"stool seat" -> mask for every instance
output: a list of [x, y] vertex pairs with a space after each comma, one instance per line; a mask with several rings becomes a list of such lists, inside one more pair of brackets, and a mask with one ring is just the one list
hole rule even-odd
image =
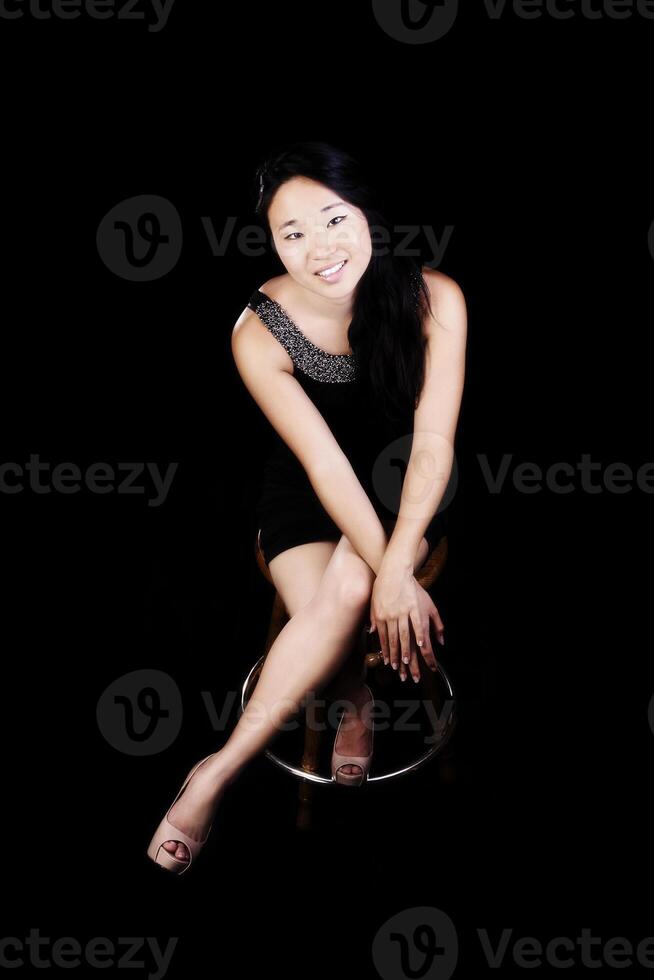
[[[429, 554], [416, 575], [416, 579], [421, 586], [427, 590], [432, 586], [437, 577], [441, 574], [447, 558], [448, 546], [447, 536], [443, 535]], [[255, 547], [255, 559], [262, 574], [270, 584], [274, 585], [261, 545], [261, 529], [259, 529], [256, 536]]]

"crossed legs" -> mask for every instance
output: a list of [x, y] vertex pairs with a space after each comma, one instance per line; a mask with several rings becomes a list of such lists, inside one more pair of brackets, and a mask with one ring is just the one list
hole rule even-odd
[[[270, 574], [290, 617], [269, 650], [252, 696], [224, 746], [199, 767], [171, 811], [169, 821], [195, 840], [203, 839], [224, 789], [236, 779], [247, 763], [263, 749], [283, 724], [297, 713], [306, 694], [324, 686], [345, 666], [339, 685], [349, 690], [355, 705], [361, 685], [357, 667], [350, 659], [369, 607], [374, 574], [343, 534], [338, 542], [317, 542], [288, 549], [269, 563]], [[183, 843], [171, 839], [163, 847], [180, 860], [188, 860], [188, 851]], [[427, 555], [424, 538], [416, 560], [416, 570]]]

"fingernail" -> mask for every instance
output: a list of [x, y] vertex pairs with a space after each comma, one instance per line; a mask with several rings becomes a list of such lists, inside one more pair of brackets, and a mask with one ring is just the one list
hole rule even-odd
[[444, 645], [444, 636], [442, 633], [439, 637], [439, 642], [442, 644], [440, 645]]
[[409, 662], [409, 658], [405, 656], [403, 659], [403, 662], [406, 664], [410, 663]]
[[393, 669], [396, 670], [398, 669], [398, 664], [395, 662], [393, 662]]
[[414, 676], [413, 679], [415, 683], [418, 683], [420, 679], [418, 676]]
[[422, 646], [423, 645], [423, 641], [422, 640], [418, 640], [420, 641], [417, 641], [418, 646]]

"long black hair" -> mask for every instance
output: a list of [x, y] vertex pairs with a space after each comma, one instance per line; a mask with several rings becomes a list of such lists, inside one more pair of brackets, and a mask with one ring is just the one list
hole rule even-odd
[[[391, 422], [410, 422], [424, 383], [426, 341], [423, 335], [422, 324], [425, 309], [429, 309], [429, 295], [418, 263], [412, 256], [397, 254], [394, 249], [392, 229], [384, 214], [378, 193], [367, 181], [357, 160], [346, 151], [321, 141], [301, 141], [274, 149], [256, 171], [254, 192], [255, 214], [269, 229], [268, 209], [278, 188], [292, 177], [303, 176], [325, 185], [364, 213], [371, 231], [373, 244], [371, 260], [357, 287], [353, 305], [353, 316], [348, 333], [348, 341], [356, 357], [359, 377], [364, 388]], [[380, 231], [384, 248], [375, 247], [375, 237]]]

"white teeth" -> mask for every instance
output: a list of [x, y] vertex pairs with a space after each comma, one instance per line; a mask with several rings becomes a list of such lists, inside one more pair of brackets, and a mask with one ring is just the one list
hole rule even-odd
[[335, 266], [316, 274], [320, 276], [326, 277], [332, 274], [337, 271], [345, 265], [345, 259], [342, 262]]

